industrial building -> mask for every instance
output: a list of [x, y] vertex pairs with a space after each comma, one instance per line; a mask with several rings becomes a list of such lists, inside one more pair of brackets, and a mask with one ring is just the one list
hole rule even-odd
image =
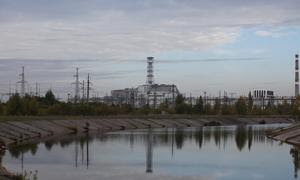
[[262, 98], [268, 99], [273, 98], [274, 98], [274, 91], [268, 90], [254, 90], [253, 93], [253, 98], [257, 99]]
[[140, 85], [136, 88], [127, 88], [119, 90], [112, 90], [111, 93], [112, 98], [114, 103], [117, 104], [130, 104], [135, 106], [136, 107], [142, 107], [146, 105], [152, 106], [153, 107], [157, 107], [162, 103], [167, 103], [170, 105], [174, 104], [175, 100], [175, 99], [179, 93], [179, 91], [176, 85], [172, 84], [155, 84], [154, 81], [154, 73], [153, 69], [154, 59], [153, 57], [148, 57], [147, 60], [147, 75], [146, 82], [144, 85]]
[[112, 90], [111, 92], [112, 102], [115, 104], [130, 104], [134, 105], [137, 98], [137, 88], [127, 88], [123, 89], [117, 90]]
[[274, 105], [276, 103], [275, 100], [275, 96], [274, 91], [262, 89], [258, 90], [253, 90], [252, 95], [254, 105], [257, 105], [261, 107], [264, 107], [268, 105]]

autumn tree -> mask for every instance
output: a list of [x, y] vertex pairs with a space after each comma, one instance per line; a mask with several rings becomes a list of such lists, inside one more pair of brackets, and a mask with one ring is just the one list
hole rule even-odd
[[238, 114], [243, 115], [245, 115], [247, 112], [247, 107], [246, 100], [242, 97], [240, 97], [237, 101], [235, 105], [236, 110]]
[[8, 101], [7, 104], [7, 114], [10, 115], [22, 115], [23, 113], [23, 106], [21, 98], [19, 95], [20, 94], [16, 94], [12, 96], [11, 96]]

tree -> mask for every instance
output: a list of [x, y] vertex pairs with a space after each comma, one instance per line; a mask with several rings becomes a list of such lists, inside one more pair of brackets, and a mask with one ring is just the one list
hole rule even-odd
[[30, 98], [26, 104], [25, 110], [26, 109], [25, 113], [28, 115], [37, 115], [39, 111], [39, 105], [36, 99], [34, 98]]
[[52, 105], [56, 103], [56, 99], [54, 94], [53, 94], [52, 90], [48, 90], [45, 95], [45, 103], [48, 105]]
[[23, 105], [20, 97], [19, 94], [14, 94], [16, 95], [11, 96], [8, 101], [7, 104], [7, 114], [10, 115], [22, 115], [23, 113]]
[[222, 105], [221, 109], [222, 115], [228, 115], [233, 114], [233, 110], [232, 106], [231, 106], [226, 103]]
[[220, 99], [216, 98], [215, 101], [214, 108], [214, 112], [215, 114], [219, 114], [221, 109], [221, 104]]
[[187, 112], [187, 108], [188, 108], [184, 101], [185, 100], [183, 96], [180, 94], [176, 97], [175, 104], [176, 102], [175, 106], [175, 110], [177, 114], [183, 114]]
[[0, 115], [4, 115], [4, 106], [0, 101]]
[[184, 104], [185, 98], [184, 99], [183, 95], [179, 94], [176, 98], [175, 102], [177, 104], [175, 105]]
[[294, 102], [293, 101], [292, 110], [293, 114], [299, 117], [300, 115], [300, 96], [297, 96]]
[[242, 97], [240, 97], [237, 101], [235, 105], [237, 113], [241, 115], [245, 115], [247, 112], [247, 105], [245, 99]]
[[290, 114], [291, 110], [291, 105], [289, 104], [288, 103], [285, 99], [284, 102], [282, 104], [278, 104], [277, 107], [277, 113], [282, 115], [286, 115]]
[[200, 96], [194, 108], [195, 108], [196, 113], [198, 113], [203, 114], [204, 110], [204, 108], [202, 96]]
[[249, 92], [248, 97], [248, 113], [251, 114], [253, 109], [253, 99], [251, 93], [252, 92]]
[[204, 114], [212, 114], [212, 108], [210, 104], [211, 103], [207, 103], [206, 105], [205, 103], [204, 110]]

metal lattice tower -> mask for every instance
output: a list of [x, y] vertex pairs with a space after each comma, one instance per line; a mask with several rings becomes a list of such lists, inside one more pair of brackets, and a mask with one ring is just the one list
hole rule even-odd
[[295, 96], [298, 96], [299, 94], [299, 56], [297, 53], [295, 56]]
[[152, 85], [154, 83], [154, 79], [153, 70], [154, 57], [147, 57], [147, 79], [146, 84], [148, 85]]
[[24, 65], [22, 68], [22, 73], [18, 76], [21, 76], [21, 81], [16, 82], [21, 84], [21, 92], [20, 93], [21, 97], [24, 97], [25, 95], [25, 82], [26, 84], [25, 78], [25, 74]]
[[91, 85], [90, 78], [90, 74], [88, 74], [87, 81], [87, 98], [86, 99], [87, 103], [89, 103], [89, 99], [91, 87], [89, 86]]
[[75, 83], [72, 84], [75, 84], [75, 89], [74, 102], [77, 103], [80, 97], [80, 93], [79, 95], [80, 91], [80, 87], [79, 76], [79, 71], [78, 73], [79, 69], [80, 68], [76, 68], [76, 74], [74, 75], [75, 79]]

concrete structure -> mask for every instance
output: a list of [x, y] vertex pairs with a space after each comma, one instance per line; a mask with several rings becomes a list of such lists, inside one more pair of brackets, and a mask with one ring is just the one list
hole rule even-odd
[[134, 105], [137, 98], [137, 88], [127, 88], [123, 89], [117, 90], [112, 90], [111, 92], [112, 100], [114, 104], [129, 104]]

